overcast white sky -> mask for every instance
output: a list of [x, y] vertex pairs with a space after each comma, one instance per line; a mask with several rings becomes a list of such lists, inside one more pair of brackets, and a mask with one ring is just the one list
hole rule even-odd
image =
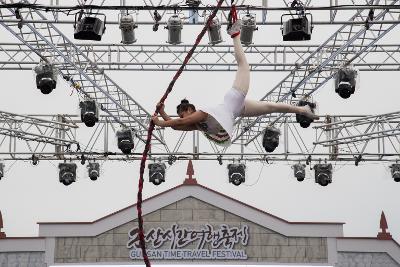
[[[359, 167], [335, 165], [332, 184], [324, 188], [313, 182], [313, 172], [308, 171], [306, 180], [301, 184], [294, 179], [289, 163], [276, 163], [272, 164], [248, 163], [247, 184], [237, 187], [228, 183], [225, 165], [208, 162], [194, 162], [195, 176], [201, 184], [287, 220], [291, 221], [328, 222], [345, 222], [344, 229], [346, 236], [377, 236], [381, 211], [385, 212], [390, 231], [396, 240], [400, 240], [400, 209], [398, 203], [400, 184], [393, 181], [386, 163], [361, 163]], [[78, 164], [79, 180], [68, 188], [59, 183], [56, 163], [42, 161], [35, 167], [28, 162], [12, 162], [6, 161], [7, 174], [0, 182], [0, 209], [3, 215], [4, 229], [8, 236], [36, 236], [38, 232], [37, 221], [92, 221], [134, 203], [136, 198], [139, 162], [105, 162], [102, 166], [102, 174], [98, 181], [92, 183], [87, 176], [85, 167]], [[398, 111], [400, 95], [397, 72], [361, 72], [359, 91], [348, 100], [343, 100], [334, 93], [332, 83], [328, 83], [316, 93], [320, 114], [376, 114]], [[0, 110], [26, 114], [76, 114], [78, 102], [76, 95], [70, 96], [71, 90], [63, 81], [52, 94], [45, 96], [35, 89], [34, 76], [31, 71], [0, 71], [1, 84]], [[234, 73], [210, 72], [183, 72], [166, 104], [166, 111], [172, 113], [180, 99], [186, 97], [198, 104], [220, 100], [232, 84]], [[112, 78], [146, 109], [151, 112], [174, 74], [170, 72], [123, 72], [108, 72]], [[158, 188], [146, 182], [144, 189], [145, 198], [160, 193], [181, 183], [185, 177], [187, 161], [179, 161], [168, 169], [167, 181]], [[286, 73], [251, 73], [251, 90], [248, 97], [257, 99], [273, 88]], [[271, 44], [282, 43], [279, 27], [261, 25], [255, 35], [255, 44]], [[166, 33], [161, 27], [158, 33], [151, 32], [151, 26], [142, 26], [137, 30], [138, 43], [165, 43]], [[310, 43], [322, 43], [338, 26], [316, 26]], [[114, 25], [107, 28], [103, 41], [120, 43], [118, 28]], [[192, 26], [184, 29], [183, 42], [190, 45], [201, 28]], [[399, 29], [396, 29], [383, 40], [388, 43], [399, 43]], [[0, 28], [1, 41], [15, 41], [9, 33]], [[59, 26], [72, 40], [72, 25]], [[231, 41], [224, 32], [225, 45]]]

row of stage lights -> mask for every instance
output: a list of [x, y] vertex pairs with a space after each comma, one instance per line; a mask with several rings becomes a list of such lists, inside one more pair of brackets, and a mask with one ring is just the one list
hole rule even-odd
[[[77, 177], [77, 163], [68, 162], [59, 163], [58, 167], [59, 171], [59, 182], [67, 186], [68, 186], [75, 182]], [[233, 163], [227, 165], [229, 182], [236, 186], [246, 182], [246, 165], [242, 163]], [[323, 163], [325, 164], [315, 164], [313, 168], [315, 172], [315, 182], [322, 186], [326, 186], [332, 182], [332, 164]], [[157, 186], [164, 182], [166, 178], [166, 164], [161, 162], [159, 163], [154, 163], [148, 164], [149, 175], [149, 182], [150, 182]], [[87, 164], [88, 176], [92, 181], [96, 181], [100, 176], [100, 164], [96, 162], [90, 162]], [[306, 174], [306, 164], [298, 163], [292, 166], [294, 173], [294, 177], [300, 182], [304, 181]], [[389, 166], [391, 170], [391, 175], [395, 182], [400, 182], [400, 164], [396, 163]], [[4, 170], [5, 166], [4, 163], [0, 163], [0, 181], [4, 176]], [[34, 158], [32, 158], [33, 162], [33, 165], [37, 165], [38, 161], [34, 162]], [[84, 159], [80, 163], [85, 164]]]
[[[42, 62], [34, 69], [36, 73], [36, 87], [44, 94], [49, 94], [52, 90], [56, 88], [57, 80], [57, 70], [55, 66], [51, 64]], [[350, 66], [345, 66], [340, 69], [336, 75], [335, 82], [335, 91], [343, 98], [347, 98], [355, 92], [356, 84], [356, 79], [358, 75], [358, 72]], [[81, 121], [88, 127], [93, 127], [99, 120], [99, 106], [95, 100], [87, 99], [79, 103]], [[134, 147], [134, 139], [135, 135], [132, 129], [125, 128], [117, 131], [116, 135], [119, 149], [125, 154], [130, 154]], [[278, 147], [279, 143], [280, 130], [272, 126], [268, 126], [264, 131], [263, 142], [263, 146], [268, 153], [273, 152]], [[303, 115], [296, 114], [296, 121], [304, 128], [309, 127], [313, 120]], [[313, 109], [315, 108], [315, 104], [305, 100], [300, 100], [297, 106], [309, 106]], [[69, 78], [64, 78], [76, 87], [78, 86]]]
[[[295, 41], [310, 40], [313, 28], [312, 21], [312, 15], [309, 13], [305, 13], [305, 8], [301, 1], [296, 0], [292, 2], [292, 8], [296, 8], [296, 14], [284, 14], [281, 18], [281, 29], [283, 37], [283, 41]], [[82, 12], [75, 14], [74, 33], [74, 39], [100, 41], [106, 29], [106, 16], [102, 13]], [[136, 42], [135, 30], [137, 26], [131, 14], [125, 14], [120, 17], [119, 23], [119, 27], [121, 31], [122, 38], [121, 43], [126, 44], [132, 44]], [[167, 21], [168, 39], [167, 43], [174, 45], [181, 43], [181, 32], [183, 28], [183, 20], [176, 12]], [[251, 45], [253, 38], [253, 32], [257, 30], [255, 15], [248, 12], [241, 19], [241, 42], [245, 45]], [[211, 22], [208, 28], [209, 44], [214, 45], [223, 41], [221, 35], [221, 23], [216, 16]], [[197, 24], [199, 15], [196, 7], [200, 6], [201, 1], [186, 1], [186, 4], [194, 8], [189, 12], [190, 23]], [[159, 26], [159, 22], [162, 18], [160, 14], [155, 10], [153, 16], [154, 22], [153, 31], [158, 31]], [[284, 18], [289, 16], [292, 17], [284, 22]]]

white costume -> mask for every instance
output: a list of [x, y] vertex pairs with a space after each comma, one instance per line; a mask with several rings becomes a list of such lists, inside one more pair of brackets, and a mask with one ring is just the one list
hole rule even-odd
[[208, 114], [208, 116], [206, 120], [197, 124], [198, 130], [202, 131], [207, 138], [213, 141], [217, 144], [226, 147], [231, 145], [231, 140], [233, 136], [233, 128], [235, 119], [240, 116], [244, 108], [244, 104], [245, 96], [242, 91], [232, 88], [225, 94], [223, 103], [216, 106], [206, 107], [198, 109]]

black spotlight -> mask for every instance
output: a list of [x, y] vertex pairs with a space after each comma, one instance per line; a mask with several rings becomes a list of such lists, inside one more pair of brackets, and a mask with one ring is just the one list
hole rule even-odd
[[335, 92], [339, 94], [342, 98], [346, 99], [350, 97], [355, 92], [356, 84], [356, 79], [358, 74], [357, 71], [351, 68], [347, 67], [343, 68], [341, 68], [336, 75], [335, 80]]
[[92, 163], [88, 163], [87, 169], [88, 167], [88, 172], [89, 178], [93, 181], [97, 180], [100, 175], [100, 164], [95, 162]]
[[[281, 21], [282, 25], [283, 42], [284, 41], [298, 41], [309, 40], [311, 39], [312, 27], [312, 19], [310, 22], [306, 16], [300, 16], [302, 17], [290, 19], [284, 22]], [[285, 14], [281, 17], [286, 16]]]
[[53, 64], [41, 62], [39, 65], [34, 68], [34, 70], [36, 74], [36, 85], [39, 90], [44, 94], [48, 94], [52, 92], [52, 90], [56, 88], [57, 80], [57, 73], [56, 69]]
[[[308, 128], [313, 121], [314, 120], [306, 116], [298, 114], [296, 114], [296, 120], [300, 125], [303, 128]], [[316, 106], [315, 103], [312, 103], [304, 100], [300, 100], [298, 103], [298, 106], [304, 106], [308, 105], [311, 109], [315, 109]]]
[[70, 185], [71, 184], [76, 181], [76, 173], [77, 165], [74, 163], [60, 163], [58, 167], [59, 167], [59, 181], [65, 185], [66, 186]]
[[305, 169], [306, 165], [299, 163], [294, 165], [293, 164], [294, 175], [299, 182], [304, 181], [305, 177]]
[[81, 102], [80, 102], [79, 106], [81, 111], [81, 121], [88, 127], [92, 127], [96, 124], [95, 123], [99, 121], [99, 113], [98, 108], [95, 101], [93, 100], [86, 100]]
[[227, 165], [228, 170], [229, 182], [235, 185], [235, 186], [239, 186], [240, 184], [245, 182], [245, 174], [246, 166], [243, 164], [228, 164], [228, 167]]
[[332, 182], [332, 165], [330, 164], [316, 164], [315, 166], [314, 164], [315, 176], [315, 182], [320, 184], [322, 186], [327, 186], [328, 184]]
[[36, 166], [37, 164], [38, 166], [39, 160], [39, 159], [34, 153], [31, 158], [32, 160], [32, 164]]
[[[83, 40], [87, 40], [100, 41], [105, 30], [106, 17], [104, 14], [96, 13], [75, 13], [74, 36], [75, 39]], [[97, 17], [99, 15], [104, 17], [104, 21]], [[89, 16], [93, 14], [95, 16]], [[86, 16], [83, 19], [82, 16]]]
[[149, 181], [153, 183], [155, 185], [159, 185], [163, 182], [165, 182], [166, 165], [163, 163], [154, 163], [152, 164], [148, 164], [149, 174]]
[[117, 131], [116, 136], [117, 136], [118, 148], [125, 154], [130, 154], [132, 149], [134, 148], [134, 136], [133, 132], [129, 129], [124, 129]]
[[395, 182], [400, 182], [400, 164], [393, 164], [389, 167], [391, 168], [391, 173], [393, 178]]
[[0, 181], [4, 176], [4, 167], [5, 167], [4, 163], [0, 163]]
[[[285, 14], [281, 16], [281, 28], [284, 41], [295, 41], [310, 40], [313, 27], [312, 24], [312, 13], [305, 13], [305, 9], [304, 4], [300, 1], [294, 0], [291, 5], [291, 7], [296, 9], [296, 15], [290, 14]], [[283, 23], [283, 18], [288, 16], [292, 17], [284, 22]]]
[[267, 152], [272, 152], [278, 147], [279, 143], [280, 130], [274, 127], [267, 127], [264, 133], [263, 140], [263, 146]]

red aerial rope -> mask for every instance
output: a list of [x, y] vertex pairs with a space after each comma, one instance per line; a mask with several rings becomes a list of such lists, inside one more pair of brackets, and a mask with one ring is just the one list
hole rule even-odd
[[[229, 30], [231, 26], [232, 28], [233, 23], [235, 23], [238, 19], [237, 14], [236, 7], [234, 3], [234, 0], [232, 0], [231, 3], [231, 9], [228, 18], [228, 28]], [[233, 38], [240, 34], [239, 32], [235, 33], [230, 36]]]
[[[142, 251], [142, 254], [146, 267], [150, 267], [151, 265], [149, 259], [147, 255], [145, 244], [145, 240], [143, 227], [142, 208], [142, 194], [144, 178], [143, 178], [147, 156], [151, 146], [151, 137], [155, 126], [152, 120], [149, 126], [145, 148], [143, 152], [141, 161], [140, 170], [139, 186], [137, 196], [137, 210], [139, 231], [138, 235], [139, 235], [140, 246]], [[221, 6], [224, 0], [219, 0], [217, 5], [208, 19], [206, 24], [197, 38], [193, 46], [186, 56], [181, 66], [174, 76], [159, 103], [163, 103], [166, 99], [171, 91], [177, 79], [178, 79], [184, 68], [194, 52], [208, 28], [212, 20]], [[154, 114], [157, 115], [160, 109], [160, 106], [158, 106]]]

